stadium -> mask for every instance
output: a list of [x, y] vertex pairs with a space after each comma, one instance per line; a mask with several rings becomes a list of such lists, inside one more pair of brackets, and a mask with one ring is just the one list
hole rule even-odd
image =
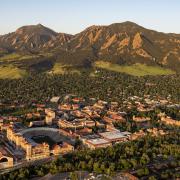
[[60, 134], [58, 129], [46, 127], [38, 127], [34, 128], [29, 128], [22, 131], [20, 133], [26, 140], [32, 144], [36, 145], [37, 144], [47, 143], [49, 145], [50, 149], [56, 144], [60, 144], [64, 141], [64, 137]]
[[25, 158], [28, 160], [44, 158], [48, 157], [51, 155], [57, 155], [62, 154], [73, 151], [74, 150], [74, 146], [72, 144], [71, 140], [64, 136], [60, 134], [59, 130], [55, 128], [45, 127], [28, 128], [20, 131], [18, 132], [14, 131], [14, 129], [10, 127], [7, 130], [7, 137], [10, 143], [16, 147], [17, 149], [22, 150], [25, 152]]

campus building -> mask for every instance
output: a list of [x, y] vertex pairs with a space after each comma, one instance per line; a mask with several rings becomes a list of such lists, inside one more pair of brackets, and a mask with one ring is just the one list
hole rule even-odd
[[13, 162], [14, 164], [13, 157], [10, 155], [9, 154], [5, 149], [1, 147], [0, 150], [0, 169], [8, 168], [13, 167]]
[[45, 142], [41, 143], [37, 143], [33, 138], [34, 137], [39, 137], [37, 136], [53, 138], [54, 142], [58, 142], [60, 138], [60, 135], [58, 130], [51, 128], [42, 128], [44, 127], [36, 128], [30, 128], [23, 131], [25, 132], [21, 132], [19, 133], [15, 132], [13, 128], [11, 127], [10, 126], [7, 130], [7, 137], [10, 143], [17, 149], [23, 149], [21, 150], [25, 151], [25, 155], [27, 160], [37, 159], [44, 158], [48, 157], [50, 154], [55, 152], [55, 155], [59, 154], [57, 153], [72, 151], [74, 147], [67, 143], [62, 143], [64, 144], [59, 145], [59, 150], [54, 150], [50, 149], [50, 148], [49, 144]]
[[113, 131], [107, 132], [99, 133], [100, 136], [108, 141], [112, 143], [115, 143], [127, 141], [130, 136], [131, 133], [129, 132], [122, 132], [115, 130], [117, 131]]
[[87, 147], [91, 149], [104, 148], [112, 145], [111, 142], [102, 138], [96, 138], [94, 139], [86, 139], [84, 140], [84, 144], [88, 146]]

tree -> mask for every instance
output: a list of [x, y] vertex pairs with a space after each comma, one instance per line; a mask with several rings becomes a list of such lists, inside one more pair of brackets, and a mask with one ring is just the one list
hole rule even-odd
[[155, 176], [151, 176], [147, 179], [150, 180], [156, 180]]
[[137, 160], [135, 159], [131, 159], [130, 162], [131, 163], [133, 168], [136, 168], [137, 164]]
[[70, 175], [71, 180], [78, 180], [78, 174], [75, 172], [71, 172]]
[[150, 162], [150, 160], [147, 154], [143, 153], [142, 158], [141, 156], [140, 163], [141, 165], [145, 165]]
[[101, 173], [101, 168], [100, 170], [99, 164], [100, 163], [96, 162], [93, 164], [93, 170], [97, 173]]
[[140, 177], [145, 176], [149, 174], [149, 170], [146, 168], [142, 168], [137, 170], [137, 175]]

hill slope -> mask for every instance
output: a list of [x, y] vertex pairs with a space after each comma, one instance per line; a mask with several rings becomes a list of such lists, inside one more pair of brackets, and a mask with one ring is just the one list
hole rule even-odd
[[68, 41], [71, 36], [72, 35], [67, 35], [63, 33], [57, 33], [50, 29], [40, 24], [36, 25], [34, 25], [24, 26], [18, 29], [14, 32], [0, 37], [0, 46], [3, 48], [8, 48], [15, 51], [29, 51], [29, 52], [37, 50], [39, 51], [40, 50], [47, 46], [46, 43], [49, 43], [49, 47], [51, 47], [53, 43], [54, 42], [58, 40], [60, 41], [58, 42], [64, 42]]
[[[119, 64], [124, 64], [143, 63], [153, 65], [161, 65], [169, 67], [176, 70], [180, 68], [180, 35], [172, 34], [167, 34], [158, 32], [151, 30], [146, 29], [134, 23], [128, 22], [123, 23], [118, 23], [107, 26], [92, 26], [88, 28], [84, 31], [76, 35], [70, 42], [66, 44], [69, 51], [75, 52], [84, 51], [92, 51], [95, 57]], [[175, 62], [176, 66], [173, 66]]]
[[169, 68], [177, 72], [180, 72], [180, 35], [176, 34], [169, 34], [153, 31], [155, 30], [149, 30], [134, 23], [130, 22], [125, 22], [123, 23], [117, 23], [106, 26], [92, 26], [75, 35], [71, 35], [63, 33], [57, 33], [41, 24], [28, 26], [24, 26], [16, 30], [15, 32], [0, 36], [0, 66], [5, 66], [12, 65], [18, 68], [28, 71], [50, 71], [55, 67], [57, 68], [56, 64], [60, 64], [64, 67], [70, 66], [74, 68], [87, 68], [96, 67], [96, 61], [101, 60], [112, 64], [116, 64], [122, 66], [126, 66], [137, 67], [132, 65], [139, 63], [147, 65], [147, 67], [154, 66], [158, 68]]

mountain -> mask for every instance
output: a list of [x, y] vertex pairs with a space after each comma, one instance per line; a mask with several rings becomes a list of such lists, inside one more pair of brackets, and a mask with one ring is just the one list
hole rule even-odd
[[120, 23], [112, 24], [108, 26], [92, 26], [83, 31], [72, 38], [70, 42], [66, 44], [69, 51], [84, 51], [90, 50], [94, 52], [94, 55], [100, 59], [121, 64], [130, 64], [139, 62], [153, 65], [155, 64], [159, 64], [173, 68], [175, 68], [174, 63], [180, 67], [180, 35], [172, 34], [167, 34], [158, 32], [151, 30], [146, 29], [134, 23], [130, 22]]
[[98, 61], [107, 62], [111, 64], [116, 64], [120, 66], [130, 66], [136, 64], [145, 64], [149, 66], [156, 66], [165, 68], [169, 68], [177, 72], [180, 72], [180, 34], [166, 33], [159, 32], [147, 29], [135, 23], [127, 21], [123, 23], [116, 23], [106, 26], [91, 26], [76, 35], [72, 35], [63, 33], [58, 33], [40, 24], [36, 25], [24, 26], [11, 33], [0, 36], [0, 64], [4, 65], [8, 63], [23, 68], [30, 70], [35, 68], [49, 71], [57, 68], [56, 64], [60, 64], [64, 67], [70, 66], [73, 67], [92, 67]]
[[47, 42], [50, 48], [52, 45], [53, 47], [53, 43], [57, 41], [62, 42], [68, 41], [71, 36], [63, 33], [57, 33], [50, 29], [40, 24], [36, 25], [34, 25], [24, 26], [18, 29], [14, 32], [0, 37], [0, 47], [9, 49], [13, 50], [22, 51], [37, 51], [47, 46]]
[[52, 39], [47, 42], [43, 45], [43, 48], [54, 48], [61, 47], [65, 44], [70, 41], [73, 36], [73, 35], [62, 33], [58, 33], [55, 38]]

